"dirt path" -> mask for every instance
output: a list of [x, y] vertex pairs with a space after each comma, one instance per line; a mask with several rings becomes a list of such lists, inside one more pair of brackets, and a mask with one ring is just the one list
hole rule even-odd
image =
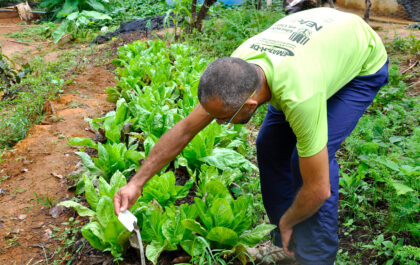
[[[49, 238], [55, 226], [60, 226], [61, 222], [67, 221], [68, 217], [64, 214], [56, 219], [49, 215], [48, 200], [52, 203], [73, 197], [67, 190], [66, 181], [59, 176], [65, 176], [77, 168], [77, 157], [74, 153], [74, 149], [67, 144], [68, 139], [75, 137], [90, 137], [94, 134], [87, 130], [88, 124], [84, 121], [84, 117], [98, 117], [111, 110], [113, 106], [105, 101], [104, 88], [115, 85], [114, 75], [99, 67], [92, 67], [80, 73], [73, 84], [69, 85], [61, 97], [51, 103], [55, 112], [54, 119], [49, 118], [50, 124], [36, 125], [29, 131], [27, 138], [16, 144], [14, 152], [9, 153], [7, 161], [0, 165], [0, 179], [8, 178], [0, 184], [4, 192], [0, 197], [0, 235], [4, 240], [0, 242], [0, 264], [26, 264], [30, 261], [44, 260], [43, 246], [54, 250], [54, 242]], [[55, 123], [51, 120], [60, 120]]]
[[10, 58], [17, 54], [24, 56], [30, 55], [36, 53], [40, 53], [38, 52], [46, 48], [49, 44], [32, 43], [28, 43], [20, 42], [6, 36], [5, 33], [15, 32], [23, 30], [25, 27], [29, 27], [32, 25], [17, 25], [21, 22], [19, 18], [0, 18], [0, 46], [3, 54], [4, 54]]
[[[88, 125], [84, 120], [85, 117], [100, 117], [112, 109], [113, 105], [106, 102], [105, 88], [115, 85], [114, 75], [103, 68], [94, 66], [89, 66], [79, 72], [73, 83], [66, 86], [64, 92], [58, 99], [45, 104], [51, 115], [43, 124], [33, 126], [30, 130], [27, 137], [16, 145], [13, 151], [8, 153], [2, 158], [7, 160], [0, 165], [0, 265], [19, 264], [49, 264], [46, 260], [45, 253], [52, 253], [58, 245], [51, 237], [55, 227], [63, 227], [61, 223], [67, 221], [70, 216], [66, 212], [59, 214], [58, 218], [53, 218], [50, 214], [50, 207], [57, 202], [74, 196], [67, 191], [66, 180], [62, 178], [76, 169], [78, 158], [74, 153], [74, 149], [67, 144], [68, 140], [73, 137], [90, 137], [94, 134], [87, 129]], [[0, 44], [7, 55], [11, 57], [15, 54], [30, 53], [35, 50], [33, 46], [20, 44], [10, 41], [5, 35], [0, 34]], [[16, 31], [22, 28], [21, 27], [0, 27], [0, 33]], [[0, 26], [15, 25], [12, 21], [2, 20]]]

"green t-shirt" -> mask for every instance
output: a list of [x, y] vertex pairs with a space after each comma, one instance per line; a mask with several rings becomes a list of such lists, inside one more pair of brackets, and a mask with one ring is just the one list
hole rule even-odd
[[280, 20], [263, 32], [249, 39], [236, 49], [231, 56], [243, 59], [248, 62], [260, 66], [264, 71], [272, 96], [269, 103], [279, 110], [283, 111], [297, 139], [297, 149], [300, 157], [312, 156], [320, 151], [325, 147], [328, 140], [327, 111], [327, 99], [355, 77], [376, 73], [386, 62], [387, 56], [384, 46], [379, 36], [358, 16], [328, 8], [315, 8], [290, 15]]

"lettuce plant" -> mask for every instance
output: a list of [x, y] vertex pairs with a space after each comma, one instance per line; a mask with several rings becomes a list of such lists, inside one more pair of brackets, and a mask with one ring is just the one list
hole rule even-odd
[[98, 158], [90, 157], [86, 152], [76, 152], [76, 154], [80, 156], [83, 164], [92, 174], [103, 176], [107, 181], [115, 172], [119, 171], [126, 176], [132, 171], [139, 168], [139, 159], [144, 158], [144, 153], [136, 151], [137, 145], [132, 145], [128, 149], [124, 143], [105, 143], [107, 144], [96, 143], [90, 139], [86, 138], [74, 138], [70, 140], [70, 144], [75, 145], [82, 145], [94, 148], [98, 151]]
[[160, 176], [156, 175], [147, 182], [143, 189], [141, 198], [139, 199], [140, 201], [149, 202], [154, 199], [163, 207], [172, 205], [177, 199], [184, 198], [188, 193], [194, 182], [194, 178], [192, 176], [187, 182], [184, 186], [175, 185], [175, 181], [176, 181], [174, 173], [172, 171], [164, 173]]
[[[205, 239], [212, 248], [231, 248], [243, 263], [247, 260], [244, 251], [246, 246], [252, 247], [262, 240], [267, 234], [277, 226], [269, 224], [261, 224], [253, 228], [250, 216], [253, 214], [252, 198], [249, 194], [241, 196], [235, 200], [230, 194], [226, 187], [220, 182], [216, 180], [212, 180], [205, 185], [204, 190], [206, 194], [203, 198], [195, 197], [195, 205], [197, 209], [199, 220], [189, 219], [182, 220], [182, 225], [189, 230]], [[195, 254], [193, 249], [189, 249], [184, 245], [184, 249], [191, 255]]]
[[[155, 201], [147, 203], [147, 207], [139, 207], [135, 214], [138, 218], [139, 222], [139, 227], [141, 227], [142, 239], [147, 243], [146, 252], [146, 257], [156, 265], [158, 258], [163, 250], [172, 251], [178, 250], [182, 246], [186, 245], [194, 239], [192, 232], [184, 227], [181, 222], [184, 220], [197, 218], [197, 213], [195, 205], [190, 205], [184, 204], [178, 207], [173, 205], [163, 208]], [[144, 206], [144, 202], [139, 204]]]
[[70, 200], [62, 202], [58, 205], [74, 208], [80, 216], [86, 216], [90, 217], [90, 222], [83, 226], [81, 230], [83, 237], [85, 237], [92, 246], [102, 251], [110, 251], [114, 257], [120, 257], [126, 250], [129, 245], [129, 241], [128, 241], [130, 234], [120, 222], [114, 212], [113, 202], [112, 199], [118, 190], [127, 183], [126, 178], [118, 171], [111, 177], [109, 185], [101, 176], [98, 181], [98, 192], [94, 187], [92, 179], [85, 175], [84, 178], [85, 193], [86, 201], [90, 204], [90, 209], [77, 202]]

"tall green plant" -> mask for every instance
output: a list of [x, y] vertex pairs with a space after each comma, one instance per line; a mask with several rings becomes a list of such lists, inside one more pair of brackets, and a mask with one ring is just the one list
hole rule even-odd
[[107, 8], [108, 1], [98, 0], [41, 0], [40, 7], [45, 8], [47, 11], [52, 13], [54, 18], [62, 18], [75, 12], [81, 12], [85, 10], [95, 10], [99, 12], [105, 12]]

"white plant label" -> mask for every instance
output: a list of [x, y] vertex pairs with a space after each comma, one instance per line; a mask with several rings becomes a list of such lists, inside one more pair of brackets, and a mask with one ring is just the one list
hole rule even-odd
[[132, 232], [134, 229], [134, 222], [137, 223], [137, 219], [130, 211], [126, 210], [125, 212], [121, 212], [118, 216], [118, 220], [125, 226], [128, 231]]

